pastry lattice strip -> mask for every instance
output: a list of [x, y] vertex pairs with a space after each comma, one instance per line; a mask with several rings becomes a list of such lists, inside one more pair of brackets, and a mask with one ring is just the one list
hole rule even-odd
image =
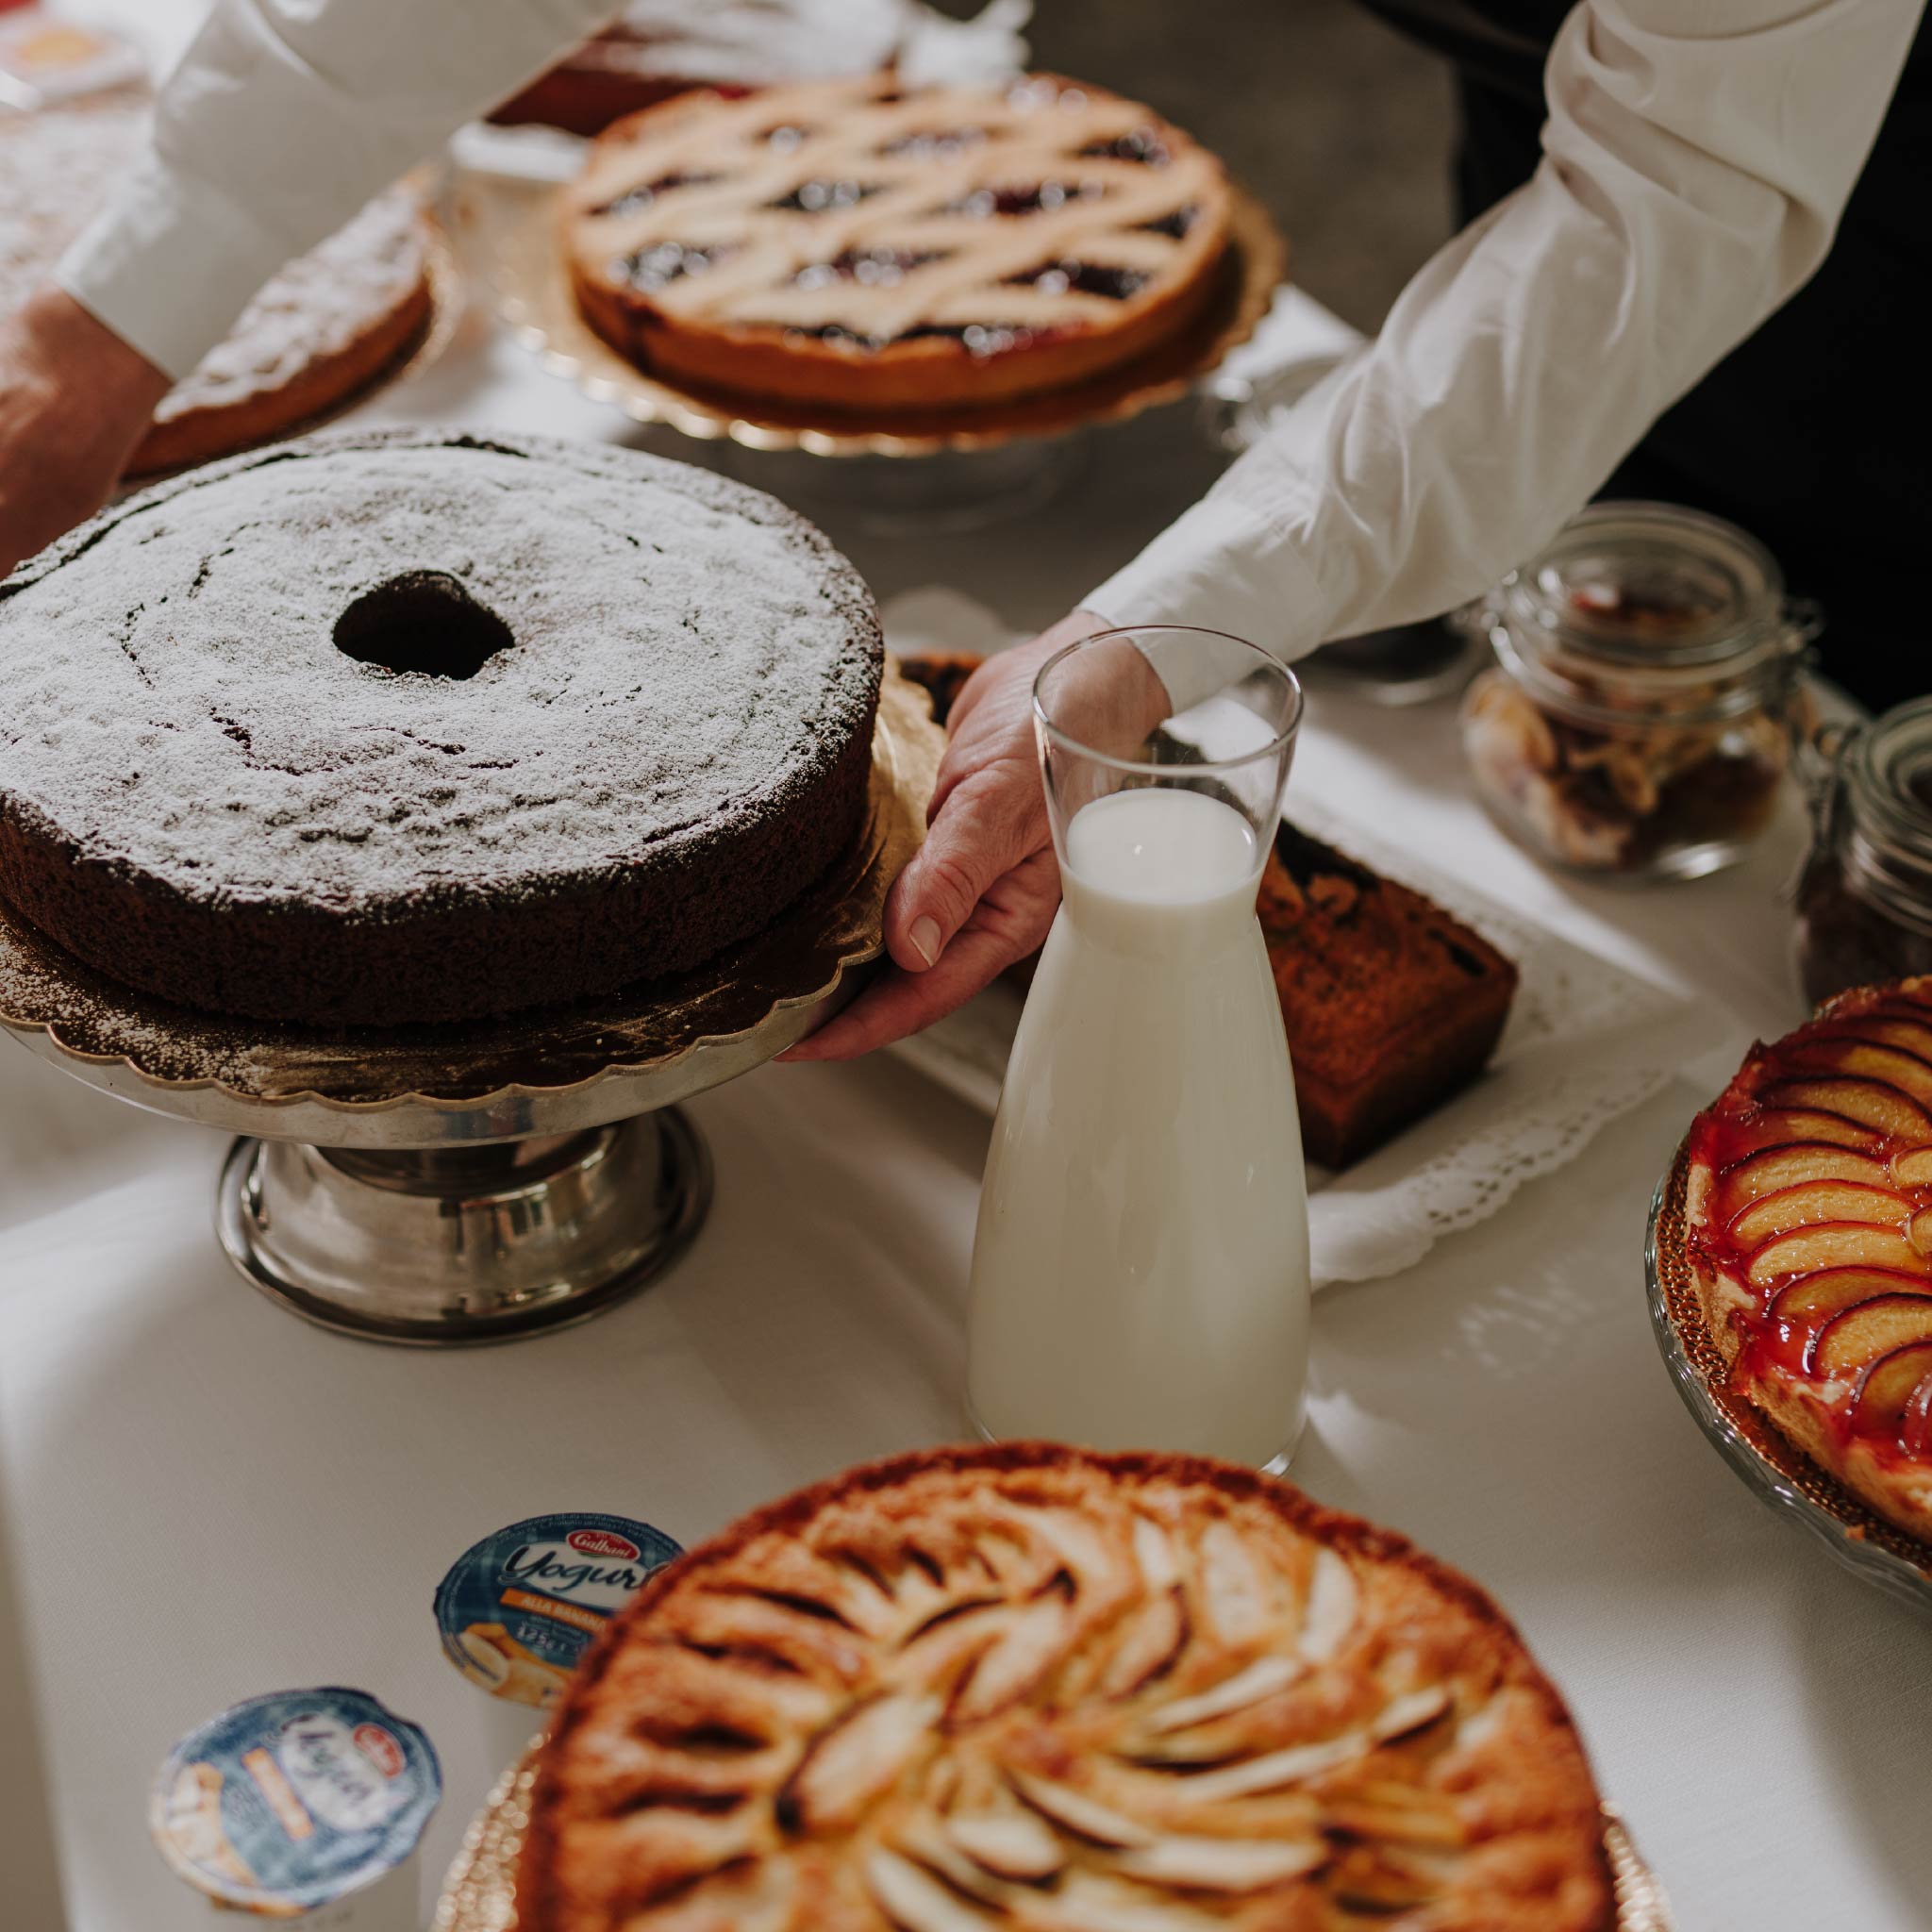
[[[893, 95], [885, 82], [854, 83], [831, 127], [808, 123], [827, 108], [824, 87], [773, 90], [727, 106], [706, 100], [703, 120], [658, 109], [641, 124], [639, 136], [592, 164], [580, 192], [591, 242], [614, 262], [645, 258], [656, 247], [703, 258], [701, 273], [673, 272], [651, 285], [652, 299], [679, 316], [891, 340], [924, 327], [1040, 326], [1118, 312], [1121, 297], [1065, 286], [1050, 273], [1061, 261], [1122, 273], [1135, 293], [1192, 263], [1190, 220], [1218, 206], [1225, 192], [1217, 165], [1201, 150], [1160, 130], [1150, 137], [1158, 161], [1083, 152], [1148, 137], [1149, 115], [1135, 104], [1074, 90], [958, 91]], [[980, 211], [990, 197], [1044, 192], [1050, 204], [1010, 216]], [[980, 135], [937, 158], [916, 139], [964, 130]], [[816, 188], [832, 205], [816, 214], [782, 205]], [[876, 274], [811, 275], [847, 258]], [[774, 128], [797, 137], [774, 142]]]

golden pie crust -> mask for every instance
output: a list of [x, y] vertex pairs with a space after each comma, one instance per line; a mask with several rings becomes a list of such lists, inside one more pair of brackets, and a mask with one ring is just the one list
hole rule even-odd
[[710, 92], [679, 97], [624, 119], [606, 131], [563, 203], [563, 242], [578, 303], [593, 329], [652, 374], [697, 386], [843, 409], [969, 407], [1072, 386], [1132, 360], [1190, 326], [1213, 298], [1228, 237], [1230, 192], [1218, 160], [1147, 108], [1097, 89], [1040, 75], [1006, 87], [905, 90], [890, 75], [775, 87], [736, 99]]
[[1224, 1462], [1019, 1445], [927, 1453], [858, 1470], [750, 1516], [650, 1581], [587, 1657], [541, 1751], [516, 1892], [519, 1932], [1320, 1932], [1401, 1924], [1445, 1932], [1608, 1932], [1614, 1912], [1597, 1795], [1571, 1718], [1513, 1629], [1481, 1591], [1390, 1533], [1319, 1507], [1290, 1487]]
[[1707, 1330], [1728, 1371], [1729, 1384], [1804, 1453], [1891, 1524], [1932, 1544], [1932, 979], [1918, 978], [1845, 992], [1775, 1044], [1756, 1046], [1722, 1097], [1696, 1119], [1688, 1142], [1686, 1257]]

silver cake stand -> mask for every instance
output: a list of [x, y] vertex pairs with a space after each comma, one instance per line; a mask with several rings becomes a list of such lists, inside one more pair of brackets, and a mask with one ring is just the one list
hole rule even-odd
[[712, 1166], [702, 1138], [676, 1104], [764, 1064], [848, 998], [881, 948], [885, 893], [919, 841], [943, 742], [923, 693], [889, 670], [878, 714], [868, 821], [853, 851], [773, 926], [692, 974], [571, 1008], [467, 1025], [332, 1033], [209, 1018], [145, 997], [93, 973], [0, 908], [0, 1024], [33, 1053], [98, 1091], [150, 1110], [238, 1135], [218, 1185], [217, 1233], [236, 1269], [272, 1299], [318, 1325], [366, 1339], [422, 1346], [505, 1341], [599, 1314], [657, 1278], [695, 1239], [711, 1199]]

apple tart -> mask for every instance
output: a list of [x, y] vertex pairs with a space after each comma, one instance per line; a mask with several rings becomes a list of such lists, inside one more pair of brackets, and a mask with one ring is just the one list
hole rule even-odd
[[1230, 193], [1219, 161], [1148, 108], [1097, 89], [1041, 76], [1002, 87], [907, 89], [889, 75], [771, 88], [744, 97], [686, 95], [619, 121], [601, 137], [564, 203], [565, 245], [577, 301], [591, 327], [640, 366], [676, 381], [832, 408], [950, 408], [1068, 387], [1124, 364], [1185, 329], [1210, 303], [1228, 234]]
[[1731, 1387], [1817, 1464], [1889, 1522], [1932, 1543], [1932, 977], [1848, 991], [1774, 1045], [1756, 1047], [1724, 1095], [1696, 1120], [1687, 1143], [1686, 1254], [1707, 1330], [1727, 1369]]
[[1572, 1720], [1511, 1627], [1480, 1591], [1391, 1534], [1320, 1507], [1288, 1486], [1216, 1461], [1008, 1445], [922, 1455], [858, 1471], [749, 1517], [651, 1580], [586, 1659], [540, 1753], [516, 1891], [520, 1932], [1286, 1932], [1423, 1924], [1442, 1932], [1608, 1932], [1614, 1912], [1597, 1796]]

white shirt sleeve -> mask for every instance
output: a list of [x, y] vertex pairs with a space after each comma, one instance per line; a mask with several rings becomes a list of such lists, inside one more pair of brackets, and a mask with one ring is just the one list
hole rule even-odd
[[1176, 623], [1225, 629], [1294, 658], [1324, 641], [1427, 618], [1479, 593], [1556, 534], [1665, 409], [1804, 284], [1824, 259], [1908, 54], [1923, 0], [1584, 0], [1564, 22], [1547, 63], [1544, 156], [1534, 177], [1441, 250], [1406, 288], [1377, 337], [1302, 400], [1194, 507], [1082, 604], [1116, 624]]
[[56, 279], [87, 308], [171, 376], [185, 376], [227, 329], [257, 291], [287, 261], [322, 242], [374, 195], [424, 158], [459, 124], [503, 98], [615, 11], [615, 0], [221, 0], [160, 93], [149, 158], [63, 258]]

